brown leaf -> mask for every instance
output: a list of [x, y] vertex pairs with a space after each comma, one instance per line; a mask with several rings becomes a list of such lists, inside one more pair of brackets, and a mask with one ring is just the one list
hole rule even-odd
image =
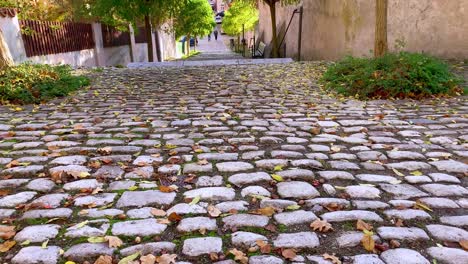
[[212, 251], [209, 255], [211, 261], [218, 261], [219, 259], [219, 257], [217, 253], [213, 252]]
[[403, 220], [399, 218], [399, 220], [398, 218], [395, 224], [395, 226], [400, 227], [404, 226], [404, 224]]
[[356, 224], [356, 228], [361, 231], [368, 230], [366, 231], [370, 231], [374, 228], [373, 227], [372, 225], [367, 223], [360, 219], [358, 219]]
[[271, 232], [277, 232], [277, 227], [273, 224], [269, 224], [263, 228]]
[[296, 253], [294, 249], [285, 249], [283, 250], [282, 251], [282, 256], [287, 259], [290, 260], [294, 259], [296, 257]]
[[327, 253], [323, 254], [322, 256], [325, 260], [329, 260], [334, 264], [340, 264], [342, 263], [338, 257], [334, 255], [331, 255]]
[[159, 190], [162, 192], [168, 193], [172, 192], [176, 190], [173, 186], [167, 186], [161, 185], [160, 187], [159, 185]]
[[460, 245], [463, 249], [468, 251], [468, 240], [460, 240], [459, 243]]
[[175, 264], [176, 262], [177, 255], [175, 254], [163, 254], [160, 256], [156, 257], [156, 262], [162, 264]]
[[141, 264], [155, 264], [156, 262], [156, 257], [154, 256], [155, 255], [149, 254], [145, 256], [141, 256], [140, 259]]
[[330, 203], [326, 205], [324, 205], [324, 209], [325, 208], [329, 211], [338, 211], [343, 209], [343, 205], [339, 204], [332, 202], [334, 203]]
[[93, 263], [96, 264], [112, 264], [112, 257], [107, 255], [102, 255]]
[[20, 163], [16, 160], [14, 160], [12, 161], [5, 166], [5, 168], [8, 168], [6, 169], [10, 168], [15, 167], [20, 165]]
[[314, 231], [325, 232], [333, 231], [333, 229], [332, 225], [325, 220], [316, 219], [316, 220], [311, 223], [310, 226]]
[[400, 242], [399, 242], [396, 240], [393, 239], [389, 241], [390, 246], [393, 248], [399, 248], [400, 246]]
[[198, 161], [197, 164], [200, 165], [207, 165], [209, 163], [206, 159], [202, 159]]
[[169, 224], [172, 222], [168, 220], [170, 219], [164, 218], [159, 218], [161, 219], [156, 219], [157, 222], [161, 224]]
[[169, 221], [174, 222], [178, 222], [182, 220], [182, 217], [176, 213], [175, 212], [171, 212], [173, 213], [169, 214], [168, 219]]
[[275, 213], [275, 209], [272, 207], [268, 206], [268, 207], [256, 209], [250, 211], [250, 213], [255, 214], [263, 215], [267, 216], [271, 216]]
[[167, 212], [166, 214], [166, 211], [160, 209], [154, 208], [151, 209], [151, 214], [155, 216], [160, 216], [158, 217], [166, 216]]
[[261, 240], [256, 240], [256, 246], [257, 244], [260, 248], [261, 253], [265, 254], [269, 254], [270, 253], [272, 248], [270, 247], [272, 246], [265, 241]]
[[229, 250], [230, 253], [235, 256], [234, 260], [238, 260], [239, 262], [243, 264], [247, 264], [248, 262], [248, 258], [245, 253], [241, 251], [234, 248], [234, 249]]
[[221, 211], [216, 207], [213, 205], [209, 205], [207, 208], [208, 214], [212, 217], [219, 217], [217, 216], [221, 215]]
[[105, 239], [108, 241], [110, 249], [111, 248], [116, 248], [120, 247], [123, 243], [123, 242], [119, 237], [115, 236], [105, 236]]
[[3, 189], [1, 190], [0, 191], [0, 197], [5, 196], [10, 194], [12, 192], [9, 190]]
[[8, 241], [3, 242], [5, 243], [0, 244], [0, 252], [4, 253], [10, 250], [16, 243], [15, 241], [10, 240]]
[[16, 234], [15, 230], [15, 226], [6, 226], [0, 225], [0, 238], [5, 240], [9, 239], [15, 235]]
[[365, 249], [370, 252], [373, 252], [375, 248], [375, 242], [373, 238], [372, 237], [372, 233], [370, 234], [364, 234], [363, 238], [361, 239], [361, 243], [364, 248]]

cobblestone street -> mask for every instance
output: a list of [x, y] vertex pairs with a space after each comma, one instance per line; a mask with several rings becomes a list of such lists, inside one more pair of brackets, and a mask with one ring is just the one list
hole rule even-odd
[[[92, 87], [64, 100], [35, 107], [13, 108], [2, 106], [0, 110], [0, 219], [0, 237], [13, 245], [9, 251], [0, 254], [1, 263], [27, 264], [40, 263], [95, 263], [96, 259], [111, 255], [115, 264], [126, 256], [130, 262], [150, 254], [177, 259], [161, 263], [249, 263], [253, 264], [300, 263], [338, 263], [375, 264], [468, 264], [468, 221], [468, 97], [419, 101], [359, 101], [335, 97], [321, 90], [316, 80], [321, 65], [314, 63], [291, 63], [287, 64], [131, 69], [104, 69], [102, 73], [94, 72]], [[375, 243], [375, 251], [369, 252], [363, 246], [368, 239]]]

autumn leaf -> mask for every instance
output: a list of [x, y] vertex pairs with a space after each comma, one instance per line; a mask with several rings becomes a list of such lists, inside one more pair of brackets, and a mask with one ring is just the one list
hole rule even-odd
[[275, 212], [275, 209], [272, 207], [268, 206], [268, 207], [256, 209], [250, 211], [250, 213], [255, 214], [268, 216], [272, 216]]
[[10, 250], [16, 243], [15, 241], [10, 240], [8, 241], [3, 242], [5, 243], [0, 244], [0, 252], [4, 253]]
[[217, 216], [221, 215], [221, 211], [216, 207], [213, 205], [209, 205], [207, 208], [208, 214], [212, 217], [219, 217]]
[[283, 257], [289, 260], [291, 260], [295, 258], [297, 256], [295, 250], [293, 249], [283, 249], [281, 253]]
[[207, 165], [209, 163], [206, 159], [202, 159], [198, 161], [197, 164], [200, 165]]
[[120, 247], [123, 243], [123, 241], [119, 238], [116, 236], [106, 236], [104, 237], [105, 239], [109, 243], [109, 247], [112, 248], [116, 248]]
[[342, 263], [337, 256], [328, 254], [329, 253], [326, 253], [321, 256], [326, 260], [330, 260], [333, 264], [340, 264]]
[[396, 169], [392, 168], [393, 172], [397, 175], [401, 177], [402, 177], [405, 175]]
[[229, 254], [230, 253], [235, 256], [234, 260], [238, 260], [239, 262], [243, 264], [247, 264], [248, 262], [248, 258], [245, 253], [241, 251], [234, 248], [234, 249], [229, 250]]
[[90, 243], [101, 243], [106, 242], [106, 239], [103, 237], [90, 237], [86, 240]]
[[256, 245], [259, 246], [261, 253], [265, 254], [269, 254], [271, 251], [271, 245], [269, 245], [266, 241], [262, 240], [256, 240]]
[[325, 208], [329, 211], [333, 212], [334, 211], [338, 211], [342, 209], [343, 209], [343, 205], [333, 202], [325, 205], [324, 204], [324, 208]]
[[410, 173], [410, 174], [414, 176], [421, 176], [424, 174], [420, 171], [417, 170]]
[[200, 201], [201, 197], [200, 195], [197, 196], [193, 198], [193, 200], [188, 204], [190, 205], [194, 205], [198, 203]]
[[140, 259], [141, 264], [155, 264], [156, 262], [156, 257], [154, 256], [155, 255], [149, 254], [145, 256], [141, 256]]
[[428, 206], [419, 200], [417, 200], [413, 207], [416, 209], [420, 209], [432, 212], [434, 211]]
[[161, 185], [160, 187], [159, 185], [159, 190], [162, 192], [168, 193], [173, 192], [178, 188], [174, 188], [174, 186], [170, 185], [172, 186], [167, 186]]
[[15, 226], [8, 226], [0, 225], [0, 238], [6, 240], [7, 240], [14, 236], [16, 233], [14, 229], [15, 229]]
[[158, 217], [159, 215], [159, 217], [166, 216], [167, 212], [166, 214], [166, 211], [160, 209], [152, 208], [150, 212], [151, 212], [151, 214]]
[[468, 251], [468, 240], [460, 240], [459, 243], [460, 245], [463, 249]]
[[272, 178], [276, 181], [280, 182], [284, 181], [283, 177], [277, 174], [271, 174], [271, 178]]
[[325, 232], [333, 231], [333, 229], [332, 225], [325, 220], [316, 219], [316, 220], [311, 223], [310, 226], [314, 231]]
[[356, 224], [356, 228], [361, 231], [368, 230], [366, 231], [370, 231], [374, 228], [373, 227], [372, 225], [367, 223], [360, 219], [358, 219]]
[[171, 212], [173, 213], [169, 214], [168, 219], [169, 221], [174, 222], [178, 222], [182, 220], [182, 217], [176, 213], [175, 212]]
[[370, 252], [373, 252], [375, 248], [375, 242], [373, 238], [372, 239], [373, 233], [374, 232], [365, 232], [363, 238], [361, 239], [361, 243], [364, 248], [365, 249]]
[[119, 261], [118, 264], [128, 264], [132, 262], [134, 260], [139, 256], [140, 252], [137, 252], [124, 258]]
[[175, 264], [176, 262], [177, 255], [175, 254], [163, 254], [163, 255], [156, 257], [156, 262], [160, 264]]
[[112, 257], [107, 255], [102, 255], [93, 263], [96, 264], [112, 264]]

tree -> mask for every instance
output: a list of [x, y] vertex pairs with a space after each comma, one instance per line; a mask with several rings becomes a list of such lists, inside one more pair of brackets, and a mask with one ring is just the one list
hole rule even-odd
[[214, 20], [213, 12], [211, 7], [207, 0], [189, 0], [184, 4], [183, 4], [174, 20], [174, 25], [177, 39], [184, 35], [186, 36], [187, 44], [187, 52], [189, 52], [190, 42], [191, 37], [194, 36], [194, 37], [208, 35], [213, 29], [216, 24]]
[[235, 1], [231, 6], [226, 12], [223, 20], [222, 25], [224, 32], [229, 35], [237, 35], [241, 33], [243, 29], [247, 31], [254, 29], [257, 23], [259, 18], [259, 14], [258, 10], [251, 5], [245, 2], [241, 1]]
[[[94, 17], [107, 24], [117, 27], [122, 30], [126, 30], [129, 23], [134, 26], [140, 23], [144, 23], [147, 36], [148, 50], [148, 61], [154, 61], [153, 47], [151, 42], [152, 36], [153, 28], [159, 26], [170, 18], [173, 17], [176, 12], [187, 0], [85, 0], [84, 11], [88, 17]], [[158, 60], [161, 60], [161, 50], [157, 48], [157, 54]], [[159, 43], [157, 40], [157, 46]]]
[[[299, 3], [302, 0], [258, 0], [259, 1], [261, 1], [269, 7], [271, 20], [272, 28], [272, 57], [279, 57], [279, 46], [277, 33], [276, 16], [276, 4], [279, 3], [284, 6], [284, 5], [288, 5], [295, 4]], [[236, 1], [244, 1], [251, 4], [252, 5], [257, 5], [257, 0], [238, 0]]]
[[42, 0], [38, 1], [26, 0], [0, 0], [0, 7], [12, 7], [16, 8], [21, 11], [18, 15], [19, 19], [30, 20], [53, 21], [74, 21], [75, 17], [74, 15], [75, 11], [80, 9], [76, 8], [84, 0]]
[[2, 30], [0, 28], [0, 69], [2, 69], [6, 67], [12, 66], [14, 63], [8, 47], [6, 42], [4, 38]]
[[387, 33], [387, 20], [388, 4], [388, 0], [376, 0], [376, 7], [375, 11], [376, 15], [375, 34], [374, 51], [374, 56], [379, 57], [383, 56], [388, 50]]

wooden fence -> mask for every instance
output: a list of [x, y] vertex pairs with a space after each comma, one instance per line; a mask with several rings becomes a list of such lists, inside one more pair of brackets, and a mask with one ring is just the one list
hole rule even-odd
[[95, 44], [93, 39], [92, 24], [65, 22], [31, 21], [27, 20], [22, 20], [20, 23], [25, 50], [28, 57], [77, 51], [94, 48]]
[[103, 46], [106, 47], [113, 47], [125, 45], [130, 45], [130, 33], [128, 32], [122, 32], [118, 30], [114, 27], [102, 24], [101, 26], [103, 41]]

